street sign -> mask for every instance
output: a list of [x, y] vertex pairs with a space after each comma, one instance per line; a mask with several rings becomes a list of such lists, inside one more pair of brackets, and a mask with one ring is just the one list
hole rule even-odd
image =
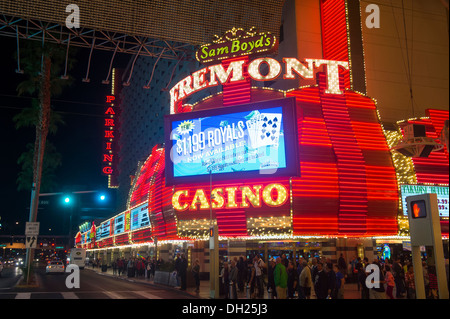
[[39, 234], [39, 227], [40, 223], [38, 222], [26, 222], [25, 235], [28, 236], [38, 236]]
[[26, 236], [25, 247], [26, 248], [36, 248], [37, 246], [37, 236]]

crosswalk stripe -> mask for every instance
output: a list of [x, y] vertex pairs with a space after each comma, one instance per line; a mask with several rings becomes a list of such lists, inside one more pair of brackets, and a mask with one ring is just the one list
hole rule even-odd
[[17, 299], [30, 299], [31, 297], [31, 293], [17, 293], [16, 297], [14, 298]]
[[61, 296], [62, 295], [64, 299], [79, 299], [79, 297], [73, 292], [61, 292]]
[[103, 291], [103, 293], [105, 293], [107, 295], [112, 299], [125, 299], [122, 296], [114, 292], [110, 291]]
[[145, 291], [133, 291], [133, 293], [140, 295], [147, 299], [162, 299], [162, 298], [156, 295], [149, 293]]

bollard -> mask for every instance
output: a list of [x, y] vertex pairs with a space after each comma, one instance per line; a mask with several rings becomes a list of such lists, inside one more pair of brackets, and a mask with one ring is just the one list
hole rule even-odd
[[272, 290], [270, 286], [268, 289], [268, 299], [272, 299]]
[[249, 299], [250, 299], [250, 287], [248, 283], [247, 282], [246, 291], [246, 298]]

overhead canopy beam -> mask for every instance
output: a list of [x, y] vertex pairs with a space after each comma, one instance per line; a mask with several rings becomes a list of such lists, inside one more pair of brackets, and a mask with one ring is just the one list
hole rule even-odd
[[192, 51], [192, 46], [185, 43], [179, 43], [162, 40], [145, 38], [136, 35], [132, 36], [116, 32], [100, 31], [87, 28], [73, 29], [69, 29], [64, 26], [57, 23], [44, 22], [36, 20], [26, 20], [16, 17], [0, 15], [0, 36], [4, 36], [15, 37], [19, 39], [42, 41], [43, 37], [48, 42], [66, 45], [70, 36], [70, 46], [86, 48], [91, 49], [94, 37], [95, 41], [94, 49], [130, 54], [136, 54], [140, 49], [140, 55], [168, 59], [173, 59], [177, 60], [182, 56]]

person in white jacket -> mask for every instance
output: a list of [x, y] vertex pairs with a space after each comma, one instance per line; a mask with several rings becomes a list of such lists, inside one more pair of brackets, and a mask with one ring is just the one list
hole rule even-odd
[[299, 277], [299, 280], [300, 288], [302, 291], [304, 298], [309, 299], [310, 299], [311, 293], [312, 284], [311, 271], [306, 261], [303, 261], [302, 265], [303, 269]]

